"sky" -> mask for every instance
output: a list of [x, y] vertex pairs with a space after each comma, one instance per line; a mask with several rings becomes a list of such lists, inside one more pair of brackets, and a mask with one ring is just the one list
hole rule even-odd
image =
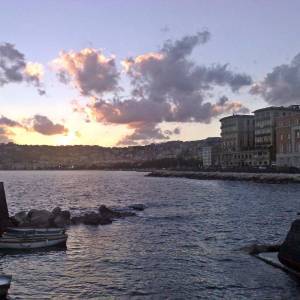
[[168, 0], [126, 0], [95, 1], [89, 0], [29, 0], [25, 1], [0, 1], [0, 142], [14, 142], [20, 144], [70, 145], [81, 144], [107, 146], [141, 145], [176, 140], [196, 140], [220, 134], [220, 118], [227, 115], [249, 113], [262, 107], [300, 104], [300, 2], [295, 0], [284, 1], [272, 0]]

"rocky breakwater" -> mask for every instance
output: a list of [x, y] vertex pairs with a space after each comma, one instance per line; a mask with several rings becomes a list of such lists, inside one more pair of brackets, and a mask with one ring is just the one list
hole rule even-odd
[[52, 211], [44, 210], [33, 209], [28, 212], [24, 211], [19, 212], [14, 215], [10, 217], [10, 226], [24, 228], [33, 227], [35, 228], [66, 227], [70, 225], [76, 225], [80, 224], [91, 225], [102, 225], [111, 224], [113, 220], [126, 217], [134, 216], [136, 215], [135, 210], [144, 210], [145, 206], [141, 204], [134, 204], [125, 209], [119, 210], [109, 208], [104, 205], [100, 206], [97, 212], [87, 212], [81, 215], [77, 216], [71, 216], [71, 212], [67, 210], [63, 210], [59, 207], [54, 208]]
[[146, 175], [150, 177], [163, 177], [184, 178], [202, 180], [219, 180], [242, 181], [251, 181], [261, 183], [271, 183], [275, 184], [288, 183], [300, 183], [300, 174], [294, 174], [272, 173], [252, 173], [230, 172], [199, 172], [193, 171], [195, 172], [185, 171], [172, 171], [162, 170], [160, 171], [154, 171]]

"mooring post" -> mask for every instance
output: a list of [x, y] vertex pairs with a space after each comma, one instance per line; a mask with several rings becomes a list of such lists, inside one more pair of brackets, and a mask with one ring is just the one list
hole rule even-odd
[[8, 225], [9, 220], [8, 205], [7, 207], [6, 197], [5, 193], [4, 186], [3, 182], [0, 182], [0, 235], [4, 232]]

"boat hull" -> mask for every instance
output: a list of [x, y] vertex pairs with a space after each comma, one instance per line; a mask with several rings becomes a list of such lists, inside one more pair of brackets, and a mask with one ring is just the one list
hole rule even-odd
[[5, 232], [8, 235], [18, 236], [21, 235], [43, 235], [54, 235], [63, 234], [65, 233], [65, 229], [63, 228], [7, 228]]
[[13, 249], [17, 250], [26, 249], [30, 249], [43, 248], [57, 246], [65, 246], [67, 241], [67, 235], [63, 235], [63, 236], [52, 238], [47, 237], [43, 238], [35, 239], [20, 239], [16, 238], [12, 239], [13, 238], [0, 238], [0, 249]]

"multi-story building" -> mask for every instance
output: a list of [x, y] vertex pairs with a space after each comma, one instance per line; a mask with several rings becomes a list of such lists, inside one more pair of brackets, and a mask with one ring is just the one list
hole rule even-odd
[[250, 115], [234, 115], [227, 117], [220, 119], [221, 125], [222, 149], [222, 161], [221, 163], [223, 167], [227, 167], [240, 166], [248, 165], [248, 159], [252, 159], [252, 154], [250, 153], [254, 147], [254, 116]]
[[299, 113], [293, 115], [285, 116], [277, 118], [276, 123], [276, 140], [277, 150], [276, 157], [278, 166], [286, 166], [291, 167], [291, 166], [300, 168], [300, 110]]
[[[221, 119], [222, 155], [221, 165], [224, 167], [261, 166], [268, 166], [276, 164], [276, 153], [279, 152], [276, 145], [278, 144], [276, 123], [278, 118], [289, 118], [300, 113], [300, 105], [294, 105], [287, 107], [268, 107], [254, 111], [254, 115], [235, 115], [227, 117]], [[289, 158], [291, 163], [292, 164], [291, 158]]]
[[212, 167], [219, 167], [221, 164], [221, 139], [212, 138], [212, 139], [209, 138], [205, 140], [205, 146], [202, 147], [202, 157], [203, 167], [207, 168]]
[[256, 153], [254, 154], [255, 158], [254, 165], [271, 165], [276, 163], [276, 119], [279, 117], [289, 116], [300, 112], [300, 105], [293, 105], [288, 107], [275, 107], [273, 106], [264, 108], [254, 111], [255, 125], [255, 145]]

